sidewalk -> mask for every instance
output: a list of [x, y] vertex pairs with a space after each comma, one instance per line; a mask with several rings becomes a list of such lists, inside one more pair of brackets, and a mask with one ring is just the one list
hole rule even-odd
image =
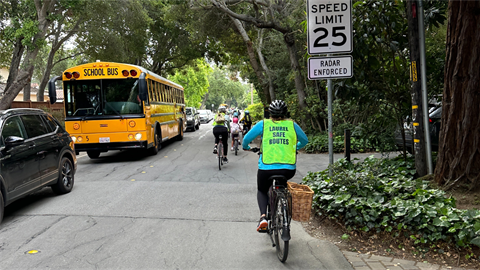
[[388, 257], [355, 253], [356, 252], [342, 251], [342, 252], [346, 258], [351, 264], [355, 270], [454, 270], [467, 269], [465, 268], [461, 268], [447, 267], [439, 265], [427, 263], [397, 259], [392, 257]]

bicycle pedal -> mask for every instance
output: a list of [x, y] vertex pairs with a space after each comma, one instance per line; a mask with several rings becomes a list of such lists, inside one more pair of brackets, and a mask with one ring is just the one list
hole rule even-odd
[[269, 231], [267, 230], [269, 229], [266, 228], [258, 230], [259, 233], [266, 233]]

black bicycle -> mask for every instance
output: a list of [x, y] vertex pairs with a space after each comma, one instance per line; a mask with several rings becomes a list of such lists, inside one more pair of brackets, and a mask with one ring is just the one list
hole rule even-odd
[[234, 138], [234, 148], [235, 154], [236, 156], [238, 152], [239, 138], [239, 134], [235, 137]]
[[[269, 178], [269, 180], [273, 180], [273, 184], [270, 188], [268, 193], [269, 199], [269, 203], [267, 206], [267, 212], [266, 216], [268, 223], [267, 230], [259, 232], [263, 232], [268, 233], [272, 242], [272, 246], [276, 248], [277, 257], [281, 262], [285, 262], [287, 260], [289, 249], [289, 242], [291, 238], [290, 233], [290, 225], [292, 213], [291, 212], [291, 205], [292, 199], [291, 194], [286, 186], [278, 184], [281, 183], [286, 183], [284, 175], [274, 175]], [[260, 148], [253, 148], [249, 151], [255, 152], [259, 152]]]
[[222, 141], [222, 135], [219, 135], [219, 143], [217, 145], [217, 155], [219, 170], [221, 170], [221, 166], [223, 165], [223, 160], [224, 156], [223, 147], [224, 147]]

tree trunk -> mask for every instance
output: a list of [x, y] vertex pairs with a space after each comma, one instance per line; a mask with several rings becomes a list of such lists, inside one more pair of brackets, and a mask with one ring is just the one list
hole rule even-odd
[[209, 92], [208, 92], [206, 93], [205, 93], [200, 106], [200, 109], [206, 109], [206, 102], [208, 98], [209, 94]]
[[[51, 22], [51, 21], [47, 19], [47, 15], [51, 13], [57, 0], [44, 0], [46, 1], [35, 0], [35, 4], [38, 18], [38, 31], [33, 38], [32, 47], [28, 49], [21, 68], [15, 77], [11, 78], [12, 84], [5, 88], [4, 95], [0, 101], [0, 110], [4, 110], [10, 108], [11, 104], [22, 88], [23, 88], [30, 83], [34, 68], [34, 62], [40, 49], [41, 48], [37, 45], [45, 39], [46, 32]], [[16, 59], [12, 58], [12, 63]]]
[[480, 11], [480, 1], [450, 1], [448, 15], [449, 20], [448, 24], [446, 46], [445, 85], [443, 95], [443, 105], [438, 157], [435, 172], [435, 178], [436, 182], [449, 188], [460, 185], [474, 188], [479, 186], [480, 174], [480, 72], [478, 65], [480, 58]]
[[306, 109], [307, 106], [305, 100], [306, 95], [305, 94], [305, 85], [304, 85], [301, 73], [300, 65], [298, 61], [297, 51], [296, 49], [294, 37], [292, 33], [284, 33], [284, 40], [286, 45], [289, 52], [291, 67], [295, 75], [294, 78], [296, 91], [298, 96], [299, 105], [301, 109]]
[[10, 67], [9, 74], [6, 85], [6, 89], [8, 89], [11, 85], [16, 77], [17, 77], [21, 60], [22, 57], [24, 52], [25, 47], [22, 43], [23, 38], [17, 38], [15, 43], [15, 47], [13, 52], [12, 59]]
[[418, 5], [417, 0], [408, 0], [407, 3], [406, 10], [408, 21], [408, 28], [410, 51], [411, 70], [412, 74], [411, 78], [412, 82], [411, 97], [412, 95], [412, 115], [413, 139], [416, 173], [419, 178], [427, 174], [426, 157], [426, 150], [424, 130], [423, 111], [421, 81], [421, 72], [419, 72], [420, 62], [419, 38], [418, 16], [423, 16], [423, 14], [417, 14], [417, 9]]
[[[31, 83], [27, 83], [27, 85], [23, 88], [23, 92], [24, 96], [23, 97], [23, 101], [31, 101]], [[38, 92], [37, 95], [38, 97]]]
[[269, 104], [272, 100], [276, 100], [273, 84], [272, 77], [269, 69], [265, 61], [265, 59], [262, 53], [263, 43], [263, 35], [264, 29], [260, 29], [258, 32], [258, 41], [257, 52], [259, 59], [261, 65], [265, 72], [267, 78], [269, 95], [270, 95], [270, 102], [268, 102]]
[[244, 28], [241, 22], [237, 19], [231, 16], [229, 16], [232, 20], [236, 28], [240, 34], [247, 48], [247, 52], [251, 65], [255, 72], [261, 85], [263, 90], [263, 94], [265, 97], [265, 101], [269, 104], [271, 103], [271, 99], [269, 94], [268, 87], [265, 77], [259, 65], [255, 56], [255, 50], [252, 42]]
[[51, 71], [55, 65], [58, 61], [54, 64], [54, 57], [56, 53], [61, 47], [78, 29], [81, 22], [83, 22], [83, 18], [79, 18], [76, 23], [74, 27], [68, 32], [66, 36], [59, 40], [61, 32], [62, 33], [66, 31], [62, 28], [64, 25], [64, 19], [60, 20], [60, 21], [55, 32], [55, 37], [52, 43], [52, 47], [50, 52], [48, 58], [44, 73], [42, 79], [41, 83], [40, 83], [37, 95], [37, 101], [44, 101], [44, 92], [51, 75]]

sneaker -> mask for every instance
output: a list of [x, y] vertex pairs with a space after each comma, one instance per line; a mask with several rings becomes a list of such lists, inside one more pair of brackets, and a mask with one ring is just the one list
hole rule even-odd
[[217, 147], [215, 146], [213, 150], [213, 154], [217, 154]]
[[228, 161], [227, 157], [225, 157], [224, 156], [223, 161], [225, 164], [229, 162]]
[[267, 220], [266, 220], [265, 216], [262, 216], [259, 221], [257, 228], [258, 233], [259, 232], [263, 232], [267, 230], [268, 224]]
[[241, 144], [240, 140], [239, 142], [238, 142], [240, 146]]
[[231, 147], [231, 151], [234, 151], [234, 149], [235, 148]]

